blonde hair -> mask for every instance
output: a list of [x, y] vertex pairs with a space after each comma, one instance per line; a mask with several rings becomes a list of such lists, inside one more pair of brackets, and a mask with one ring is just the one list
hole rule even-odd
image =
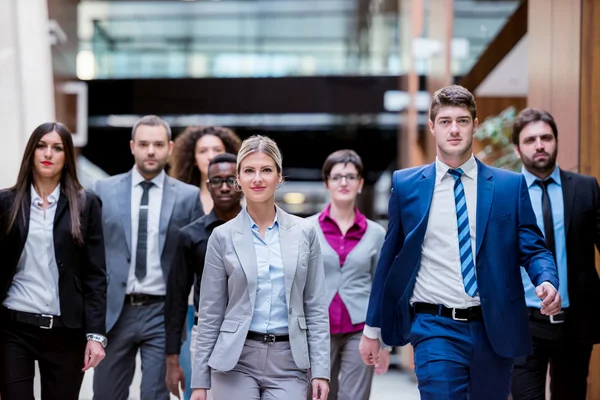
[[237, 155], [237, 172], [239, 176], [242, 161], [251, 154], [259, 152], [267, 155], [274, 161], [278, 173], [282, 174], [282, 155], [276, 143], [268, 137], [260, 135], [254, 135], [243, 141]]

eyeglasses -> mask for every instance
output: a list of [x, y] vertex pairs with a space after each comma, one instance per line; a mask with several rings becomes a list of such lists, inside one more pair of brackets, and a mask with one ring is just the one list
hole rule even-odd
[[353, 183], [357, 182], [359, 178], [359, 174], [353, 174], [341, 175], [335, 174], [337, 175], [333, 175], [329, 176], [329, 178], [332, 182], [337, 183], [341, 183], [344, 178], [349, 183]]
[[216, 188], [220, 188], [224, 182], [230, 187], [233, 187], [236, 181], [236, 179], [233, 175], [228, 177], [224, 179], [219, 177], [214, 177], [208, 180], [208, 182], [212, 187]]

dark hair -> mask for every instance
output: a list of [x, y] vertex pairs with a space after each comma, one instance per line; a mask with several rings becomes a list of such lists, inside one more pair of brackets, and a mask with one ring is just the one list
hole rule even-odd
[[361, 157], [353, 150], [347, 149], [343, 149], [334, 152], [329, 155], [326, 159], [323, 165], [322, 170], [322, 177], [324, 181], [327, 181], [332, 169], [335, 165], [340, 163], [345, 165], [349, 163], [353, 164], [356, 168], [359, 176], [363, 177], [363, 163]]
[[147, 115], [137, 120], [134, 124], [132, 129], [131, 140], [135, 140], [135, 134], [138, 127], [142, 125], [149, 126], [161, 126], [165, 128], [168, 138], [168, 140], [171, 140], [172, 134], [170, 126], [168, 122], [159, 117], [155, 115]]
[[77, 177], [74, 149], [71, 132], [63, 124], [56, 122], [47, 122], [37, 127], [31, 135], [25, 149], [16, 184], [9, 189], [16, 193], [4, 234], [8, 235], [20, 214], [24, 221], [29, 203], [30, 189], [33, 182], [34, 155], [37, 146], [42, 137], [48, 133], [55, 132], [62, 138], [65, 159], [65, 165], [61, 175], [61, 195], [65, 195], [69, 203], [72, 236], [76, 243], [83, 244], [83, 235], [81, 229], [80, 213], [85, 202], [85, 192]]
[[189, 184], [193, 184], [199, 187], [202, 177], [195, 161], [195, 147], [198, 140], [205, 135], [213, 135], [219, 138], [223, 142], [226, 153], [237, 154], [241, 145], [241, 139], [231, 130], [225, 127], [213, 126], [196, 126], [186, 128], [182, 133], [177, 136], [174, 142], [174, 148], [171, 157], [171, 168], [169, 174], [175, 178]]
[[457, 107], [466, 108], [470, 113], [473, 120], [476, 118], [476, 103], [473, 94], [465, 88], [459, 85], [452, 85], [441, 88], [434, 93], [430, 107], [429, 117], [431, 121], [435, 121], [438, 112], [441, 107]]
[[513, 144], [518, 146], [520, 133], [528, 124], [541, 121], [547, 124], [551, 127], [554, 136], [557, 141], [558, 138], [557, 125], [552, 115], [548, 112], [544, 110], [535, 108], [525, 108], [516, 116], [513, 122], [512, 139]]
[[237, 159], [236, 155], [229, 153], [223, 153], [216, 156], [212, 159], [210, 161], [208, 165], [209, 169], [212, 165], [216, 164], [223, 163], [230, 163], [237, 164]]

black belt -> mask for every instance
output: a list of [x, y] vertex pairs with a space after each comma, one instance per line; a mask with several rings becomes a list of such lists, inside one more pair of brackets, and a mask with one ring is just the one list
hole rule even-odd
[[564, 323], [566, 318], [568, 314], [568, 309], [564, 309], [560, 311], [557, 315], [550, 316], [542, 314], [540, 309], [535, 308], [531, 307], [527, 309], [530, 319], [538, 320], [541, 321], [552, 324], [560, 324]]
[[157, 303], [158, 302], [163, 302], [166, 300], [166, 296], [151, 295], [145, 294], [136, 293], [132, 293], [125, 296], [125, 302], [131, 305], [136, 306], [140, 306]]
[[285, 341], [289, 341], [289, 335], [279, 335], [259, 333], [255, 332], [249, 331], [247, 335], [247, 339], [253, 340], [260, 341], [264, 343], [272, 343]]
[[4, 308], [4, 310], [11, 320], [31, 325], [38, 327], [42, 329], [49, 329], [65, 327], [65, 325], [60, 316], [56, 316], [44, 314], [37, 314], [25, 312]]
[[413, 309], [416, 314], [425, 314], [438, 315], [452, 319], [456, 321], [466, 322], [475, 321], [481, 321], [483, 318], [481, 307], [479, 306], [470, 307], [465, 309], [449, 308], [442, 305], [438, 305], [426, 303], [413, 303]]

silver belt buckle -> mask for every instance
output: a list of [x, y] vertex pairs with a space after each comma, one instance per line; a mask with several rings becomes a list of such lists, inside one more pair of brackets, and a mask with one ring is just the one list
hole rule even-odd
[[41, 317], [48, 318], [49, 318], [49, 324], [48, 326], [44, 326], [40, 325], [40, 328], [43, 329], [52, 329], [53, 325], [53, 316], [51, 315], [41, 314]]
[[452, 310], [452, 319], [456, 321], [467, 322], [468, 322], [468, 318], [460, 318], [456, 317], [456, 310], [454, 307]]
[[136, 297], [138, 300], [139, 298], [140, 297], [133, 294], [130, 294], [130, 304], [133, 306], [140, 306], [144, 305], [143, 301], [139, 300], [140, 301], [136, 301]]
[[263, 343], [268, 343], [266, 344], [275, 343], [276, 341], [276, 336], [273, 334], [265, 334], [263, 338]]
[[564, 311], [560, 310], [556, 315], [550, 315], [549, 318], [551, 324], [561, 324], [565, 322], [564, 320], [564, 316], [562, 320], [555, 320], [554, 317], [557, 316], [564, 314]]

